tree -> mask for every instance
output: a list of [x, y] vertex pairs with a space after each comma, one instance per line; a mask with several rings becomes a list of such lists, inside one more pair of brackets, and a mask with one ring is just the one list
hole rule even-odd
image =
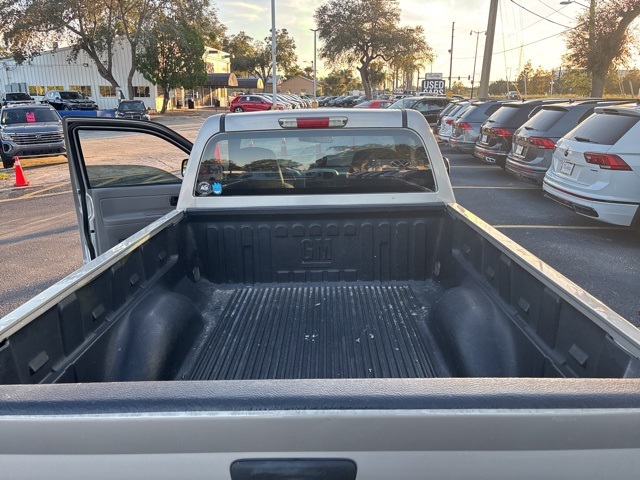
[[117, 38], [119, 30], [119, 16], [117, 0], [96, 0], [91, 2], [84, 0], [59, 1], [55, 0], [25, 0], [21, 2], [13, 2], [9, 0], [3, 0], [0, 4], [0, 13], [5, 22], [3, 32], [5, 42], [9, 47], [15, 60], [20, 63], [50, 47], [54, 41], [64, 41], [71, 44], [72, 48], [70, 56], [71, 60], [75, 59], [80, 51], [84, 51], [95, 62], [99, 74], [114, 87], [120, 87], [113, 73], [113, 53], [118, 43]]
[[137, 57], [143, 37], [154, 28], [156, 20], [169, 16], [188, 18], [195, 29], [213, 39], [224, 32], [224, 27], [220, 26], [214, 11], [208, 8], [209, 0], [27, 0], [16, 2], [9, 0], [0, 0], [0, 12], [5, 20], [4, 39], [17, 62], [21, 63], [29, 57], [41, 53], [55, 41], [64, 42], [71, 45], [70, 61], [75, 60], [80, 52], [84, 51], [96, 64], [99, 74], [114, 87], [121, 86], [113, 73], [115, 48], [125, 44], [121, 39], [126, 39], [130, 50], [131, 62], [128, 66], [127, 89], [129, 98], [133, 98], [133, 79]]
[[603, 94], [607, 75], [610, 70], [626, 64], [631, 56], [632, 49], [637, 43], [637, 34], [629, 30], [629, 26], [640, 14], [640, 0], [599, 0], [596, 4], [595, 0], [591, 0], [590, 9], [578, 16], [578, 25], [565, 34], [567, 49], [565, 60], [573, 67], [586, 69], [591, 75], [591, 96], [600, 98]]
[[[297, 56], [295, 52], [295, 42], [286, 29], [276, 30], [276, 68], [280, 71], [285, 72], [295, 66], [297, 61]], [[270, 36], [265, 38], [259, 47], [254, 74], [264, 82], [264, 91], [266, 91], [268, 79], [273, 76], [272, 49], [272, 39]]]
[[584, 70], [570, 69], [564, 73], [562, 77], [562, 82], [565, 93], [574, 94], [577, 96], [588, 96], [591, 90], [591, 84], [588, 73]]
[[242, 75], [247, 76], [253, 73], [256, 67], [256, 63], [258, 46], [252, 37], [248, 36], [243, 30], [237, 34], [229, 37], [224, 41], [223, 48], [231, 55], [230, 66], [232, 71]]
[[551, 71], [545, 70], [540, 66], [539, 66], [532, 75], [529, 80], [529, 84], [528, 93], [535, 95], [544, 95], [549, 93], [553, 76]]
[[529, 59], [519, 73], [516, 81], [518, 86], [518, 90], [520, 91], [522, 95], [529, 95], [530, 91], [529, 83], [534, 74], [534, 70], [532, 64]]
[[462, 81], [454, 81], [452, 85], [452, 90], [454, 94], [456, 94], [466, 96], [469, 94], [470, 88], [466, 87]]
[[166, 17], [157, 20], [152, 30], [143, 37], [142, 44], [143, 48], [138, 55], [136, 65], [138, 69], [147, 80], [161, 87], [164, 97], [161, 113], [166, 112], [170, 90], [179, 86], [187, 88], [192, 88], [203, 83], [206, 79], [205, 64], [203, 58], [205, 48], [204, 39], [200, 33], [195, 27], [185, 20]]
[[330, 0], [317, 9], [314, 16], [318, 30], [319, 38], [323, 44], [319, 55], [332, 67], [345, 66], [354, 67], [358, 69], [367, 98], [371, 98], [372, 86], [370, 72], [372, 63], [379, 59], [389, 63], [392, 59], [420, 59], [431, 60], [432, 51], [425, 41], [423, 27], [399, 27], [400, 11], [397, 0], [354, 0], [347, 2], [340, 0]]
[[[244, 32], [229, 37], [224, 43], [224, 47], [231, 55], [231, 67], [233, 71], [248, 75], [253, 75], [262, 80], [266, 91], [268, 79], [272, 76], [272, 64], [271, 37], [265, 38], [262, 42], [256, 41]], [[295, 52], [295, 42], [286, 29], [276, 30], [276, 61], [278, 70], [290, 73], [300, 70], [296, 63], [297, 59]]]
[[324, 86], [324, 92], [329, 95], [341, 94], [347, 91], [353, 90], [359, 88], [358, 82], [353, 77], [353, 72], [347, 68], [342, 70], [333, 70], [325, 77], [321, 79], [321, 82]]

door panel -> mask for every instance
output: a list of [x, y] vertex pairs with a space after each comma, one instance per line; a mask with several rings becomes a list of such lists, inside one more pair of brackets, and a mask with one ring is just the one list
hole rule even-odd
[[188, 156], [192, 147], [191, 142], [165, 126], [152, 122], [103, 118], [65, 118], [63, 122], [69, 163], [79, 221], [85, 261], [91, 260], [175, 208], [181, 184], [180, 170], [182, 160]]

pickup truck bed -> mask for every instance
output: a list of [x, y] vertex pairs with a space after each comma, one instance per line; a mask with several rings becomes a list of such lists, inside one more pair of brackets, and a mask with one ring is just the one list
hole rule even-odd
[[[225, 306], [221, 314], [212, 319], [213, 327], [205, 342], [205, 347], [192, 365], [184, 371], [182, 377], [197, 380], [241, 379], [362, 378], [419, 378], [436, 376], [429, 352], [428, 336], [425, 319], [434, 294], [440, 290], [430, 282], [382, 284], [369, 282], [361, 284], [346, 284], [336, 283], [286, 286], [240, 287], [216, 292], [210, 300], [214, 303], [222, 302]], [[431, 301], [420, 302], [420, 296]]]
[[174, 215], [156, 235], [140, 234], [146, 240], [137, 247], [135, 237], [127, 251], [119, 252], [92, 278], [33, 322], [20, 329], [0, 346], [1, 364], [15, 366], [0, 372], [1, 383], [29, 383], [200, 380], [478, 377], [626, 377], [639, 375], [638, 359], [621, 349], [610, 333], [582, 315], [572, 305], [475, 232], [469, 220], [443, 205], [426, 207], [338, 208], [322, 213], [301, 208], [245, 213], [194, 211]]

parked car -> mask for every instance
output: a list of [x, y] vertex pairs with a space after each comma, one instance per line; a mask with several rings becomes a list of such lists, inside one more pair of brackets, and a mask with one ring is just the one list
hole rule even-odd
[[116, 118], [139, 119], [150, 121], [149, 111], [144, 102], [139, 100], [125, 100], [121, 101], [115, 111]]
[[54, 108], [48, 105], [41, 105], [32, 104], [28, 105], [11, 105], [3, 107], [0, 112], [0, 155], [4, 169], [13, 167], [15, 157], [36, 157], [61, 155], [65, 154], [65, 146], [62, 128], [61, 117]]
[[502, 106], [503, 102], [498, 100], [491, 100], [487, 101], [473, 101], [453, 122], [451, 135], [448, 140], [451, 146], [465, 153], [472, 154], [480, 134], [480, 128], [483, 122]]
[[514, 132], [545, 105], [567, 101], [568, 99], [557, 98], [553, 99], [540, 99], [518, 102], [506, 102], [481, 125], [480, 137], [474, 149], [474, 156], [487, 163], [497, 165], [504, 169], [507, 157], [512, 145], [512, 139]]
[[346, 107], [351, 106], [352, 102], [357, 96], [350, 95], [346, 95], [335, 100], [334, 102], [334, 106], [339, 107]]
[[509, 100], [521, 100], [522, 98], [519, 92], [517, 91], [509, 91], [506, 96], [506, 99]]
[[455, 107], [448, 112], [446, 116], [441, 119], [441, 123], [437, 135], [437, 139], [441, 142], [448, 143], [450, 137], [453, 131], [453, 125], [456, 119], [470, 106], [471, 102], [470, 100], [461, 100], [457, 102]]
[[94, 101], [86, 97], [80, 92], [72, 90], [50, 90], [44, 95], [42, 102], [49, 104], [58, 110], [98, 110], [98, 104]]
[[368, 101], [365, 101], [360, 103], [353, 108], [388, 108], [391, 104], [392, 106], [393, 102], [389, 100], [372, 100]]
[[339, 96], [331, 100], [327, 103], [327, 106], [336, 107], [338, 107], [343, 99], [349, 95], [341, 95], [343, 96]]
[[542, 185], [545, 174], [551, 164], [553, 152], [556, 146], [556, 142], [584, 120], [593, 114], [595, 107], [621, 104], [625, 101], [605, 101], [601, 99], [580, 100], [545, 106], [513, 134], [512, 149], [507, 156], [506, 165], [506, 171], [526, 181]]
[[[284, 99], [281, 95], [277, 94], [276, 99], [277, 104], [282, 106], [281, 110], [290, 110], [296, 107], [291, 101]], [[255, 94], [263, 99], [272, 105], [273, 98], [273, 94], [267, 94], [261, 93], [263, 94]]]
[[424, 116], [428, 123], [432, 126], [436, 124], [439, 113], [450, 103], [450, 99], [446, 97], [429, 97], [420, 96], [416, 97], [407, 97], [399, 99], [395, 103], [388, 107], [392, 109], [399, 108], [410, 108], [419, 111]]
[[34, 99], [26, 93], [22, 92], [7, 92], [3, 93], [0, 99], [0, 105], [4, 106], [16, 104], [34, 103]]
[[[271, 110], [273, 106], [273, 101], [258, 95], [243, 95], [235, 98], [230, 105], [230, 111], [238, 113], [243, 112], [262, 111]], [[284, 105], [278, 103], [277, 107], [280, 111], [285, 109]]]
[[455, 100], [446, 105], [442, 111], [438, 114], [438, 118], [435, 125], [431, 127], [433, 131], [436, 136], [438, 132], [442, 122], [443, 117], [447, 115], [451, 110], [455, 108], [460, 100]]
[[552, 164], [544, 177], [543, 188], [545, 195], [572, 209], [578, 214], [611, 224], [627, 226], [640, 224], [640, 145], [638, 141], [640, 137], [640, 104], [634, 103], [623, 105], [596, 107], [593, 115], [580, 124], [558, 141], [552, 160]]

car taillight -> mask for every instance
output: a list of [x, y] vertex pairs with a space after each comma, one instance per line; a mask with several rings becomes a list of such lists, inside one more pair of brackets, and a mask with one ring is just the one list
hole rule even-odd
[[511, 137], [513, 134], [509, 130], [501, 128], [491, 128], [490, 131], [492, 134], [505, 137]]
[[584, 157], [587, 163], [598, 165], [602, 169], [624, 171], [632, 171], [631, 167], [622, 159], [617, 155], [597, 153], [590, 153], [586, 152], [588, 153], [584, 153]]
[[453, 119], [448, 119], [444, 121], [446, 122], [445, 123], [449, 125], [452, 125], [453, 123]]
[[279, 123], [282, 128], [321, 128], [344, 127], [348, 121], [347, 117], [314, 117], [298, 118], [292, 117], [294, 118], [279, 118]]
[[472, 129], [471, 125], [466, 122], [460, 122], [456, 123], [456, 126], [464, 130], [472, 130]]
[[555, 148], [555, 144], [551, 139], [543, 137], [530, 137], [528, 140], [530, 144], [539, 148], [544, 149], [551, 149]]

